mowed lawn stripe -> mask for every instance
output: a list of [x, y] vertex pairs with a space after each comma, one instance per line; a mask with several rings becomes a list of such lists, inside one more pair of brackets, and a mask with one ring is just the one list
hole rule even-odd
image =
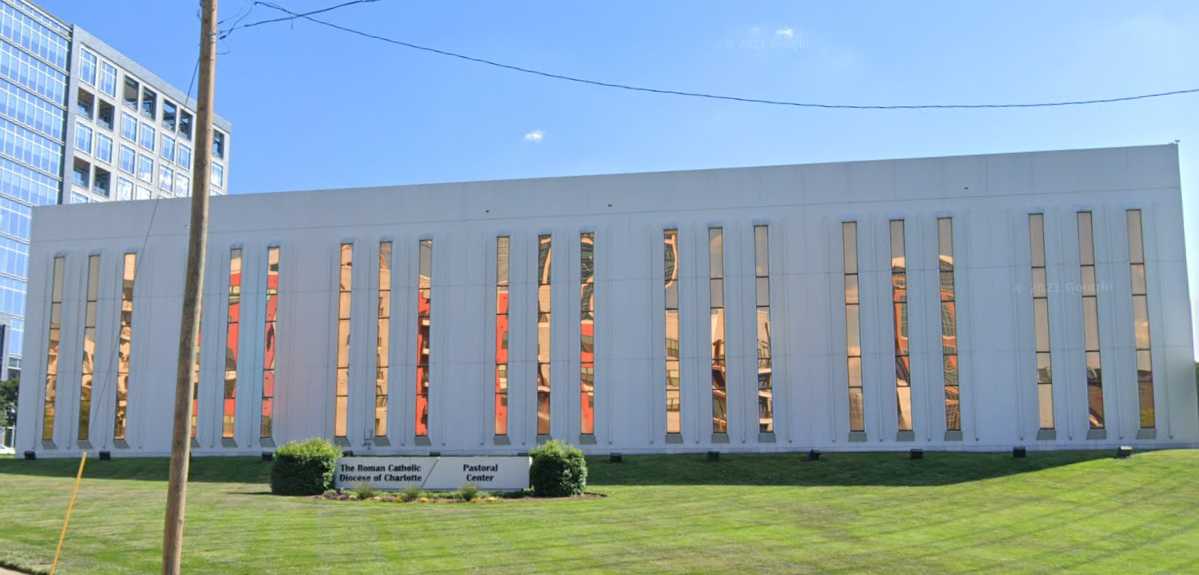
[[[627, 456], [621, 465], [593, 458], [590, 490], [606, 497], [565, 500], [528, 499], [466, 504], [406, 504], [275, 497], [268, 494], [269, 465], [250, 458], [197, 458], [189, 491], [185, 568], [194, 573], [540, 573], [573, 572], [700, 573], [912, 573], [945, 572], [1002, 573], [1185, 571], [1199, 564], [1199, 489], [1199, 451], [1142, 452], [1124, 461], [1099, 452], [1029, 453], [1028, 459], [1014, 459], [1008, 454], [928, 453], [923, 461], [909, 461], [904, 453], [828, 454], [819, 462], [805, 462], [802, 455], [723, 455], [720, 462], [705, 462], [703, 455]], [[157, 458], [90, 463], [65, 549], [64, 573], [138, 573], [158, 571], [167, 462]], [[77, 462], [0, 460], [0, 519], [0, 560], [24, 567], [46, 566], [51, 557]]]

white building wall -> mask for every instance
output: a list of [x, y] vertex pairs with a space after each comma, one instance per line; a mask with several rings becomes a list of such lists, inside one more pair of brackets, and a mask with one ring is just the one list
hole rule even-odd
[[[346, 447], [357, 452], [521, 452], [536, 445], [536, 235], [553, 234], [552, 436], [579, 444], [579, 232], [596, 233], [596, 430], [588, 451], [947, 449], [1086, 448], [1131, 443], [1148, 447], [1199, 445], [1199, 403], [1196, 399], [1176, 146], [1110, 149], [415, 186], [226, 197], [213, 199], [205, 289], [198, 454], [253, 453], [287, 440], [333, 435], [338, 244], [354, 243], [350, 412]], [[91, 448], [138, 455], [167, 454], [186, 236], [186, 200], [43, 208], [36, 211], [17, 448], [49, 456], [75, 454], [85, 257], [101, 253], [104, 268]], [[1142, 209], [1148, 274], [1157, 424], [1152, 438], [1139, 437], [1125, 210]], [[1094, 212], [1107, 431], [1101, 438], [1088, 436], [1076, 215], [1080, 209]], [[1032, 212], [1045, 213], [1057, 436], [1038, 440], [1027, 221]], [[936, 218], [953, 217], [963, 427], [960, 441], [946, 437], [941, 369]], [[887, 223], [904, 219], [908, 266], [914, 426], [911, 441], [901, 441], [897, 431]], [[725, 243], [729, 431], [727, 443], [714, 442], [710, 420], [707, 229], [722, 226]], [[858, 221], [866, 441], [850, 441], [846, 380], [841, 221]], [[662, 230], [679, 229], [682, 370], [682, 443], [665, 441]], [[769, 225], [776, 428], [773, 439], [757, 433], [753, 228], [755, 224]], [[138, 252], [128, 446], [111, 441], [120, 255]], [[420, 239], [433, 239], [431, 427], [427, 443], [414, 437], [417, 248]], [[388, 438], [372, 440], [378, 243], [393, 242], [391, 369]], [[511, 236], [509, 438], [494, 437], [495, 239]], [[273, 442], [258, 438], [262, 370], [265, 262], [267, 246], [281, 247], [278, 371]], [[220, 441], [229, 249], [242, 247], [244, 266], [236, 438]], [[41, 441], [50, 263], [55, 254], [68, 258], [54, 442]]]

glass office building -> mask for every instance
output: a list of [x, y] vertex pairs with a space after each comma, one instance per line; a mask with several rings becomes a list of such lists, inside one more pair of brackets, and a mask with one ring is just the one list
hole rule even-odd
[[[81, 28], [62, 21], [27, 0], [0, 0], [0, 331], [0, 379], [20, 375], [32, 207], [46, 205], [189, 196], [194, 130], [194, 103], [181, 92]], [[230, 124], [218, 117], [214, 134], [213, 195], [227, 193]]]

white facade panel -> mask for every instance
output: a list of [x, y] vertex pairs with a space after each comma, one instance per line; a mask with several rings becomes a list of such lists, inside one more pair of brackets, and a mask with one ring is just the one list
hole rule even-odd
[[[212, 205], [200, 372], [197, 454], [251, 454], [297, 438], [334, 437], [339, 244], [353, 244], [347, 433], [342, 443], [357, 453], [518, 453], [537, 445], [537, 235], [550, 233], [553, 245], [550, 434], [594, 452], [742, 451], [904, 449], [961, 450], [1095, 448], [1130, 443], [1150, 447], [1199, 445], [1199, 405], [1193, 373], [1177, 154], [1175, 146], [1129, 148], [268, 194], [214, 198]], [[83, 447], [130, 455], [167, 454], [186, 243], [186, 199], [37, 209], [35, 216], [17, 448], [49, 456], [75, 454]], [[1143, 212], [1153, 368], [1155, 427], [1140, 428], [1126, 217], [1128, 208]], [[1052, 433], [1039, 429], [1029, 233], [1030, 213], [1044, 213], [1055, 425]], [[1089, 429], [1077, 212], [1093, 213], [1105, 430]], [[850, 434], [841, 225], [857, 221], [865, 434]], [[678, 229], [681, 391], [681, 434], [666, 434], [663, 229]], [[937, 218], [952, 218], [961, 431], [947, 434]], [[714, 435], [709, 307], [708, 229], [723, 229], [728, 431]], [[912, 418], [910, 435], [898, 426], [889, 223], [904, 220]], [[580, 435], [580, 235], [595, 233], [595, 434]], [[754, 225], [768, 226], [774, 431], [759, 433]], [[112, 440], [121, 255], [138, 253], [127, 442]], [[90, 444], [76, 442], [86, 258], [99, 253], [103, 270]], [[388, 435], [373, 438], [379, 241], [392, 242]], [[508, 436], [495, 436], [496, 236], [510, 236]], [[433, 243], [428, 437], [416, 437], [418, 245], [425, 238]], [[233, 439], [221, 439], [230, 248], [242, 249], [241, 325]], [[273, 436], [260, 438], [267, 248], [281, 251]], [[51, 262], [54, 256], [67, 258], [53, 431], [43, 439]]]

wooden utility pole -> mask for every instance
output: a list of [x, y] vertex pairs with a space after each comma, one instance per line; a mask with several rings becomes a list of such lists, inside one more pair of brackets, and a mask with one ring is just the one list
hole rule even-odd
[[189, 473], [191, 426], [191, 403], [196, 382], [193, 378], [197, 352], [195, 344], [199, 334], [200, 298], [203, 287], [203, 271], [205, 266], [207, 223], [209, 203], [210, 162], [212, 147], [212, 106], [214, 97], [217, 27], [217, 0], [202, 0], [199, 75], [196, 113], [195, 150], [192, 179], [192, 191], [185, 288], [183, 297], [178, 355], [168, 495], [164, 529], [162, 571], [163, 575], [179, 575], [181, 570], [187, 482]]

